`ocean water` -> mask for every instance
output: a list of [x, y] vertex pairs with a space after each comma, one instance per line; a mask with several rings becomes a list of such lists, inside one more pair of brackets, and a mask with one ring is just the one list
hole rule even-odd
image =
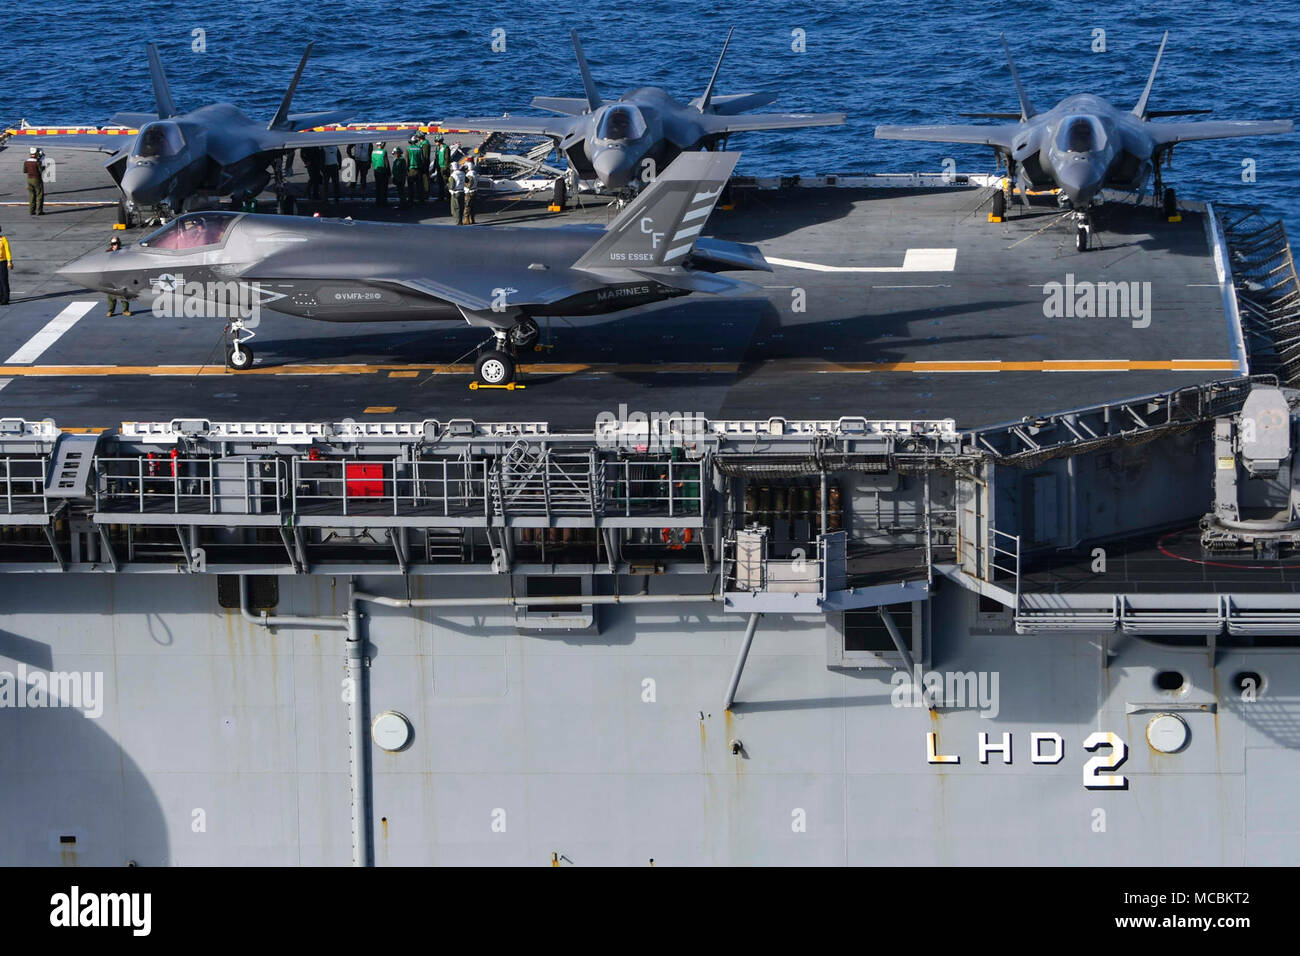
[[[0, 60], [5, 78], [0, 123], [96, 123], [120, 109], [153, 110], [144, 43], [158, 42], [179, 107], [229, 101], [257, 118], [272, 115], [307, 40], [318, 43], [295, 99], [295, 110], [353, 107], [358, 119], [432, 119], [452, 115], [529, 114], [533, 94], [582, 95], [568, 32], [577, 27], [600, 90], [610, 99], [637, 85], [661, 85], [684, 101], [704, 90], [728, 27], [736, 26], [717, 92], [779, 91], [773, 109], [847, 112], [846, 127], [735, 136], [730, 145], [744, 154], [738, 171], [748, 174], [936, 170], [950, 156], [964, 172], [993, 171], [992, 151], [984, 148], [878, 141], [871, 134], [877, 123], [959, 122], [958, 112], [1015, 110], [1016, 97], [997, 35], [1006, 30], [1029, 94], [1040, 110], [1073, 92], [1093, 92], [1127, 108], [1139, 97], [1164, 29], [1172, 33], [1151, 100], [1152, 109], [1211, 108], [1218, 118], [1300, 118], [1293, 44], [1300, 31], [1300, 4], [1246, 4], [1216, 0], [1151, 4], [1123, 0], [1098, 11], [1077, 3], [949, 4], [938, 2], [703, 3], [690, 0], [607, 0], [597, 7], [538, 1], [526, 4], [387, 2], [89, 0], [26, 0], [8, 5], [0, 18]], [[1296, 135], [1179, 146], [1167, 180], [1185, 198], [1251, 204], [1286, 219], [1291, 234], [1300, 235], [1300, 139]], [[1256, 182], [1242, 181], [1245, 160], [1255, 163]], [[193, 50], [195, 30], [202, 31], [205, 50]], [[1105, 52], [1095, 52], [1097, 31], [1104, 31]]]

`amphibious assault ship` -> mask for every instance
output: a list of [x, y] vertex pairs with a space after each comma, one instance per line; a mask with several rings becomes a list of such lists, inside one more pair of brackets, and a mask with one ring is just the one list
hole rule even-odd
[[[14, 299], [0, 321], [0, 735], [3, 862], [42, 865], [343, 864], [1268, 864], [1297, 860], [1300, 834], [1286, 797], [1300, 773], [1300, 471], [1295, 464], [1297, 276], [1284, 229], [1249, 209], [1183, 202], [1178, 222], [1117, 198], [1103, 207], [1099, 246], [1082, 255], [1047, 204], [990, 223], [988, 179], [854, 175], [737, 181], [708, 234], [759, 245], [774, 270], [751, 296], [675, 300], [645, 310], [546, 326], [514, 389], [467, 388], [475, 330], [414, 323], [362, 328], [266, 317], [252, 370], [225, 369], [220, 319], [105, 316], [103, 301], [57, 279], [55, 268], [107, 242], [116, 200], [93, 163], [61, 162], [44, 218], [30, 218], [9, 179], [0, 220], [15, 252]], [[547, 225], [544, 201], [489, 201], [479, 220]], [[606, 223], [612, 211], [584, 198], [566, 220]]]

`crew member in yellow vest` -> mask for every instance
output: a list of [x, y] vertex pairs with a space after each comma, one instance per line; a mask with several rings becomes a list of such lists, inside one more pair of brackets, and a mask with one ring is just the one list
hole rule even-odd
[[9, 273], [13, 268], [13, 260], [8, 238], [0, 234], [0, 305], [8, 305], [10, 301], [10, 294]]

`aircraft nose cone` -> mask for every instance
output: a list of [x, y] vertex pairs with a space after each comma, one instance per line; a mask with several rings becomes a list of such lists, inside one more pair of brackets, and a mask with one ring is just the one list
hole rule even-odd
[[92, 253], [81, 257], [57, 269], [55, 273], [68, 281], [83, 287], [105, 292], [116, 291], [111, 277], [113, 270], [110, 265], [110, 253]]
[[161, 201], [163, 193], [163, 183], [155, 168], [146, 166], [132, 166], [125, 171], [120, 186], [126, 197], [138, 206], [149, 206], [156, 205]]
[[625, 152], [621, 149], [615, 148], [606, 148], [597, 152], [592, 159], [592, 164], [598, 181], [609, 188], [621, 188], [627, 185], [630, 179], [630, 169]]
[[1060, 187], [1072, 204], [1085, 204], [1092, 200], [1100, 189], [1102, 176], [1096, 171], [1091, 163], [1085, 160], [1077, 160], [1067, 163], [1057, 171], [1057, 180]]

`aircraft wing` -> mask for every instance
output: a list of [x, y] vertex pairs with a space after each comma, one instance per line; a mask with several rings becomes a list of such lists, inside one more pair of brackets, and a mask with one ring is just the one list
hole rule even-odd
[[344, 124], [352, 118], [353, 111], [347, 110], [332, 110], [301, 113], [292, 113], [287, 116], [287, 125], [294, 130], [304, 131], [314, 127], [338, 124]]
[[268, 131], [262, 134], [263, 149], [296, 149], [317, 146], [357, 144], [388, 140], [394, 140], [398, 136], [408, 135], [416, 126], [383, 130], [289, 131]]
[[[712, 113], [716, 115], [733, 115], [749, 110], [769, 105], [777, 99], [777, 94], [764, 92], [715, 95], [709, 100]], [[702, 97], [692, 101], [691, 105], [699, 108]]]
[[1156, 141], [1158, 147], [1164, 147], [1187, 141], [1292, 133], [1294, 126], [1292, 120], [1255, 121], [1215, 120], [1217, 121], [1155, 122], [1147, 123], [1145, 127]]
[[503, 132], [549, 136], [556, 139], [562, 139], [570, 133], [576, 121], [576, 117], [566, 116], [544, 117], [508, 117], [482, 117], [470, 118], [456, 117], [439, 120], [438, 125], [445, 128], [462, 129], [486, 132]]
[[137, 128], [151, 122], [155, 121], [159, 118], [157, 113], [123, 111], [115, 114], [111, 117], [106, 125], [133, 128]]
[[725, 134], [746, 131], [774, 130], [824, 126], [843, 125], [847, 116], [843, 113], [771, 113], [733, 116], [713, 114], [707, 114], [700, 119], [708, 135]]
[[1023, 124], [1005, 125], [930, 125], [902, 126], [886, 125], [875, 127], [875, 138], [899, 140], [987, 145], [1009, 150], [1013, 140], [1024, 128]]
[[105, 133], [43, 134], [22, 134], [13, 138], [10, 144], [14, 146], [35, 146], [39, 148], [52, 148], [101, 152], [111, 154], [131, 144], [135, 132], [125, 133]]
[[584, 98], [559, 97], [543, 96], [535, 96], [530, 103], [533, 108], [546, 110], [552, 112], [572, 116], [581, 115], [589, 111], [589, 102]]
[[[370, 281], [397, 285], [453, 304], [464, 311], [475, 313], [492, 313], [496, 295], [503, 294], [505, 306], [546, 305], [566, 298], [581, 290], [568, 283], [558, 284], [550, 277], [514, 276], [508, 281], [503, 281], [498, 273], [486, 274], [479, 276], [458, 277], [455, 282], [441, 281], [425, 276], [407, 279], [376, 279]], [[510, 325], [514, 321], [502, 313], [502, 321]]]

